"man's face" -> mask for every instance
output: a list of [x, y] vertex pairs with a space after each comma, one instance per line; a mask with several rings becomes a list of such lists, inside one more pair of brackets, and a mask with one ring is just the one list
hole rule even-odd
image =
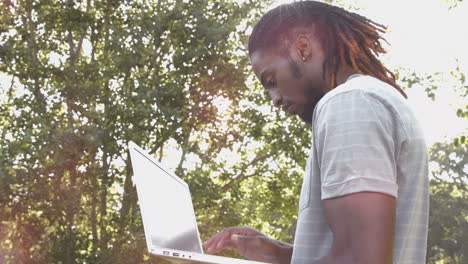
[[[268, 52], [257, 51], [252, 54], [251, 59], [254, 72], [264, 87], [269, 92], [274, 106], [283, 108], [282, 110], [292, 115], [297, 114], [304, 121], [309, 124], [312, 122], [313, 109], [326, 92], [326, 87], [325, 80], [322, 79], [322, 67], [324, 60], [324, 54], [318, 42], [311, 38], [306, 46], [308, 52], [302, 52], [303, 46], [297, 46], [293, 45], [285, 54], [272, 51]], [[304, 59], [302, 54], [308, 55]]]

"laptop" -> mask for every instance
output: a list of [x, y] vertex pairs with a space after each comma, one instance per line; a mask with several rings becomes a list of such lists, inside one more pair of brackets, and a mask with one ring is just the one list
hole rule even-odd
[[219, 264], [229, 263], [236, 264], [264, 264], [263, 262], [259, 262], [213, 255], [203, 254], [203, 250], [199, 234], [195, 215], [188, 185], [181, 179], [161, 164], [147, 152], [132, 142], [128, 143], [133, 171], [133, 180], [136, 186], [148, 252], [172, 263], [196, 263]]

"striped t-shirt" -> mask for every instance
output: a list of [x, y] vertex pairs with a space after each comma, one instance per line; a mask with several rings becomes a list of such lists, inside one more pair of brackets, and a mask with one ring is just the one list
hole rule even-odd
[[299, 212], [292, 260], [292, 264], [309, 263], [327, 254], [333, 242], [333, 237], [325, 219], [322, 200], [364, 191], [378, 192], [390, 195], [397, 199], [394, 253], [394, 264], [425, 264], [429, 207], [429, 191], [427, 150], [422, 131], [413, 113], [403, 97], [395, 88], [371, 76], [357, 75], [329, 92], [318, 102], [313, 114], [313, 143], [308, 161], [299, 204]]

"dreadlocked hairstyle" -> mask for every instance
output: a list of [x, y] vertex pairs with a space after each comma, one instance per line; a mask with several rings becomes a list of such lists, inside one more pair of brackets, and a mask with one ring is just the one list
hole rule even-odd
[[394, 74], [384, 66], [376, 57], [380, 54], [386, 52], [379, 41], [386, 41], [380, 34], [385, 32], [386, 27], [360, 15], [326, 3], [314, 1], [301, 1], [279, 6], [266, 13], [255, 26], [249, 38], [248, 47], [250, 57], [256, 50], [270, 51], [274, 49], [279, 52], [284, 48], [283, 39], [292, 39], [299, 29], [309, 29], [314, 28], [314, 34], [319, 40], [325, 53], [325, 60], [323, 66], [323, 77], [330, 89], [337, 86], [336, 76], [340, 65], [349, 65], [357, 73], [373, 76], [393, 86], [407, 99], [406, 93], [396, 84]]

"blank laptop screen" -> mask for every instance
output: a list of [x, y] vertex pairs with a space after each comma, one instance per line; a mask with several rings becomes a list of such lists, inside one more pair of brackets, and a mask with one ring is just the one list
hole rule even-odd
[[140, 204], [147, 242], [154, 246], [173, 249], [202, 253], [196, 223], [193, 207], [188, 186], [179, 179], [174, 178], [171, 174], [147, 157], [137, 149], [131, 147], [132, 163]]

